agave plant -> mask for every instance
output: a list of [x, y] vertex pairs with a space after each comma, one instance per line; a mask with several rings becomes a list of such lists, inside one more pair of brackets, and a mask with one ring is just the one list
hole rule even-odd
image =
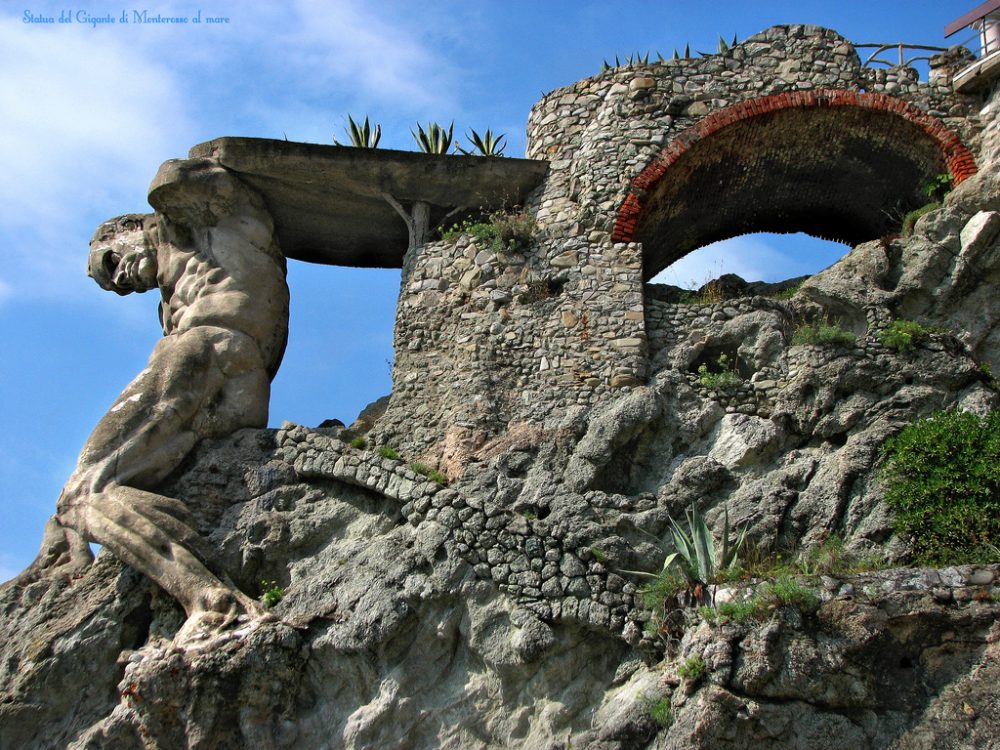
[[[349, 125], [344, 129], [351, 141], [350, 145], [357, 148], [372, 149], [377, 148], [381, 137], [381, 127], [377, 122], [373, 130], [370, 126], [367, 114], [362, 125], [358, 125], [349, 114]], [[341, 145], [339, 142], [334, 136], [334, 144]]]
[[505, 140], [505, 134], [493, 135], [490, 129], [487, 129], [482, 137], [472, 128], [471, 133], [466, 136], [473, 146], [476, 152], [457, 147], [460, 152], [466, 155], [472, 155], [475, 153], [485, 156], [502, 156], [506, 145]]
[[732, 47], [735, 47], [738, 43], [738, 36], [734, 34], [732, 41], [728, 43], [720, 34], [718, 45], [718, 50], [720, 54], [724, 54], [730, 51]]
[[453, 121], [447, 130], [434, 122], [430, 122], [426, 131], [418, 122], [418, 132], [411, 132], [421, 151], [433, 154], [447, 154], [451, 146], [454, 126]]
[[661, 570], [657, 573], [627, 570], [622, 572], [658, 579], [675, 572], [680, 574], [692, 590], [702, 590], [724, 571], [737, 569], [739, 563], [738, 554], [746, 540], [747, 528], [743, 529], [731, 545], [729, 540], [730, 532], [728, 508], [724, 506], [724, 524], [721, 545], [717, 544], [702, 514], [693, 505], [686, 511], [687, 531], [671, 517], [671, 533], [674, 551], [665, 557]]

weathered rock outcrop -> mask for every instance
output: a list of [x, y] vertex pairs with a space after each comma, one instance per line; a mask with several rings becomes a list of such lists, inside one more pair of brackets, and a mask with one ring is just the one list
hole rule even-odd
[[[153, 583], [105, 553], [76, 578], [50, 577], [0, 588], [0, 747], [147, 748], [738, 748], [989, 748], [1000, 734], [998, 626], [1000, 565], [910, 570], [876, 471], [883, 442], [913, 420], [952, 406], [984, 413], [1000, 405], [984, 363], [999, 367], [1000, 310], [994, 296], [1000, 272], [1000, 130], [994, 102], [981, 111], [941, 82], [871, 80], [848, 43], [830, 31], [780, 26], [740, 45], [738, 53], [661, 66], [646, 77], [618, 69], [547, 98], [535, 113], [536, 150], [551, 150], [551, 173], [535, 196], [536, 232], [528, 247], [491, 247], [468, 236], [428, 243], [405, 253], [392, 398], [346, 427], [250, 429], [202, 441], [156, 490], [186, 503], [192, 523], [217, 553], [214, 562], [247, 594], [275, 586], [285, 593], [266, 618], [246, 617], [224, 632], [175, 640], [185, 612]], [[729, 281], [720, 301], [693, 304], [647, 284], [642, 244], [611, 241], [614, 222], [637, 189], [633, 179], [675, 134], [753, 97], [751, 81], [769, 69], [768, 96], [794, 83], [878, 88], [954, 125], [978, 161], [941, 205], [917, 222], [912, 236], [872, 238], [788, 295]], [[726, 512], [758, 548], [802, 556], [836, 535], [850, 552], [895, 567], [868, 573], [800, 576], [803, 601], [767, 599], [768, 584], [758, 581], [713, 590], [715, 602], [763, 601], [752, 615], [731, 620], [672, 601], [647, 602], [632, 571], [660, 569], [669, 523], [694, 503], [717, 528]], [[937, 331], [909, 353], [887, 347], [878, 334], [899, 317], [919, 320]], [[804, 325], [830, 322], [854, 335], [837, 344], [796, 344], [793, 334]], [[610, 148], [640, 114], [648, 140], [637, 150]], [[695, 97], [665, 92], [678, 67], [691, 69]], [[720, 71], [732, 71], [730, 90], [703, 97]], [[939, 157], [925, 148], [921, 170]]]

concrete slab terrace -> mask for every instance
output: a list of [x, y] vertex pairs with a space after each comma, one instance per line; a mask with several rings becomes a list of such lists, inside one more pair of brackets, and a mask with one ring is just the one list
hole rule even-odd
[[406, 222], [384, 196], [388, 195], [408, 210], [417, 202], [429, 204], [431, 229], [456, 208], [493, 210], [521, 204], [548, 172], [548, 162], [543, 160], [431, 154], [383, 149], [374, 150], [256, 138], [223, 137], [192, 147], [189, 158], [210, 158], [235, 173], [262, 195], [275, 222], [279, 244], [288, 258], [323, 264], [357, 267], [400, 268], [409, 243]]

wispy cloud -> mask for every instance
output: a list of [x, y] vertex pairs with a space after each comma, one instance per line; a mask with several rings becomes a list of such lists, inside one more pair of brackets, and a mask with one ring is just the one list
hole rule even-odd
[[[0, 182], [0, 225], [4, 230], [8, 279], [28, 279], [32, 294], [73, 292], [79, 288], [80, 246], [81, 220], [95, 224], [110, 214], [142, 207], [143, 189], [184, 125], [183, 97], [169, 68], [147, 58], [124, 34], [101, 34], [85, 27], [27, 28], [15, 18], [0, 19], [0, 49], [4, 49], [4, 64], [0, 68], [0, 100], [6, 102], [0, 124], [0, 161], [4, 166], [4, 178]], [[21, 281], [7, 281], [8, 300], [18, 297], [23, 288]]]
[[403, 104], [414, 110], [455, 104], [460, 71], [449, 59], [447, 48], [424, 42], [423, 35], [430, 24], [419, 26], [406, 22], [406, 12], [394, 13], [386, 6], [347, 1], [331, 3], [326, 0], [297, 0], [289, 5], [297, 18], [278, 42], [285, 51], [284, 60], [320, 85], [333, 83], [346, 92], [363, 92], [376, 103]]

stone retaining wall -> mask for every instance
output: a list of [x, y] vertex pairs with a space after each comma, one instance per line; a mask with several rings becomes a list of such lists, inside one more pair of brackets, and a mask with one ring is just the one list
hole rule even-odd
[[[549, 159], [550, 175], [528, 202], [538, 227], [530, 247], [498, 251], [469, 236], [425, 244], [405, 257], [396, 325], [393, 396], [388, 411], [376, 427], [375, 438], [444, 468], [454, 454], [473, 451], [517, 422], [541, 425], [575, 405], [597, 407], [621, 391], [646, 382], [663, 342], [646, 339], [671, 335], [666, 326], [688, 326], [687, 313], [676, 308], [666, 313], [646, 299], [643, 283], [651, 250], [631, 240], [645, 192], [655, 187], [690, 137], [709, 138], [726, 125], [770, 107], [780, 109], [808, 107], [868, 109], [898, 114], [939, 151], [958, 181], [974, 171], [977, 99], [953, 94], [949, 76], [959, 57], [945, 55], [935, 62], [930, 82], [919, 81], [911, 69], [876, 71], [863, 67], [853, 46], [835, 32], [811, 26], [778, 26], [752, 37], [722, 54], [618, 67], [546, 95], [533, 110], [528, 125], [528, 157]], [[727, 409], [768, 414], [769, 390], [748, 384], [739, 394], [717, 394]], [[775, 383], [778, 373], [762, 373], [755, 382]], [[693, 202], [706, 200], [701, 194], [686, 196]]]

